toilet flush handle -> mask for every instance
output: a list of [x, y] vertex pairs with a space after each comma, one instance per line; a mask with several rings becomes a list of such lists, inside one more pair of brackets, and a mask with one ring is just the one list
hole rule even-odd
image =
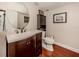
[[50, 35], [52, 36], [50, 37], [54, 39], [55, 38], [54, 35]]

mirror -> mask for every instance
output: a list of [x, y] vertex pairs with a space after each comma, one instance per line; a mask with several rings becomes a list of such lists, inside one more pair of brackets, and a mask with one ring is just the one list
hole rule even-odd
[[18, 33], [26, 32], [27, 28], [28, 23], [29, 25], [30, 17], [28, 13], [24, 13], [10, 10], [9, 10], [7, 11], [6, 12], [6, 29], [7, 33], [12, 34], [15, 32]]
[[[27, 25], [29, 24], [30, 18], [28, 8], [27, 6], [21, 5], [21, 2], [20, 4], [16, 3], [17, 4], [12, 3], [14, 4], [11, 3], [7, 3], [6, 6], [7, 6], [6, 9], [6, 14], [5, 12], [6, 16], [5, 15], [6, 18], [6, 22], [5, 20], [6, 24], [6, 32], [9, 34], [14, 34], [16, 32], [17, 33], [21, 33], [26, 31], [27, 29]], [[4, 3], [3, 5], [5, 5]], [[9, 5], [11, 4], [11, 6]]]
[[29, 21], [29, 14], [28, 13], [24, 13], [18, 12], [18, 22], [17, 20], [18, 24], [17, 22], [17, 28], [22, 30], [21, 31], [21, 32], [25, 32], [26, 30], [26, 26], [28, 25]]
[[6, 11], [6, 29], [7, 33], [12, 34], [15, 32], [18, 33], [26, 32], [27, 28], [28, 23], [29, 25], [30, 18], [28, 13], [24, 13], [11, 10], [7, 10], [9, 11]]

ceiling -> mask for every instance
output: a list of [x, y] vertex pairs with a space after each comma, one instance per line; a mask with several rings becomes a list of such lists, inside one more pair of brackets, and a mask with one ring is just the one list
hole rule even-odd
[[35, 6], [36, 4], [40, 10], [46, 11], [60, 7], [71, 4], [72, 4], [77, 2], [34, 2]]

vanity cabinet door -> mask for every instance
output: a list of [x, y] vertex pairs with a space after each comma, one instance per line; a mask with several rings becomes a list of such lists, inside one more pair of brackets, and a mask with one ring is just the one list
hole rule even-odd
[[25, 52], [26, 46], [26, 40], [23, 40], [16, 42], [16, 56], [18, 57], [25, 56], [23, 55], [27, 52]]
[[34, 44], [34, 40], [32, 36], [31, 38], [28, 38], [26, 44], [26, 56], [29, 57], [33, 57], [35, 52]]
[[36, 33], [36, 56], [39, 56], [40, 53], [42, 53], [42, 33], [38, 33], [37, 35]]
[[32, 37], [30, 38], [28, 38], [24, 40], [20, 41], [16, 43], [16, 52], [18, 53], [16, 53], [18, 57], [30, 57], [34, 56], [34, 43], [32, 42], [34, 42]]
[[16, 43], [9, 43], [8, 46], [8, 57], [15, 57], [16, 55]]

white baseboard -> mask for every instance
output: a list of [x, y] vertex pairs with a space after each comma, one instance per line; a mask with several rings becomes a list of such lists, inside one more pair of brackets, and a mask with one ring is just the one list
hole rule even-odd
[[68, 49], [77, 53], [79, 53], [79, 49], [73, 48], [61, 43], [55, 42], [53, 43], [57, 45], [58, 45], [64, 48]]

